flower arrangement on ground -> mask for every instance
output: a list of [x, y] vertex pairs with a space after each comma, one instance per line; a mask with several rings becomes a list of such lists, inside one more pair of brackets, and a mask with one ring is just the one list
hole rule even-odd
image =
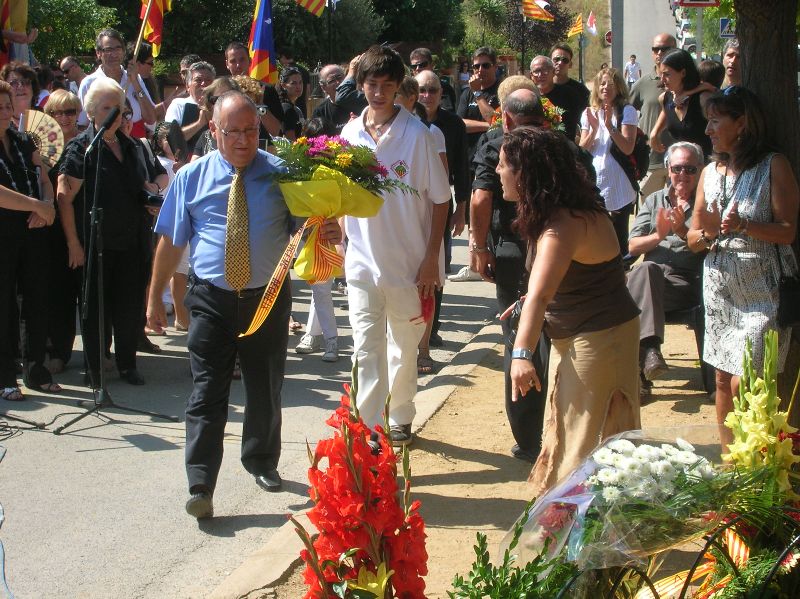
[[422, 577], [427, 574], [424, 523], [419, 513], [420, 502], [410, 500], [410, 470], [407, 448], [402, 451], [402, 466], [405, 485], [401, 499], [397, 483], [398, 459], [383, 426], [372, 430], [363, 423], [357, 410], [354, 384], [352, 390], [347, 386], [339, 407], [326, 423], [335, 429], [333, 437], [319, 442], [314, 452], [309, 451], [311, 466], [309, 470], [310, 495], [314, 505], [307, 515], [319, 532], [315, 539], [293, 518], [297, 531], [306, 546], [301, 556], [306, 565], [304, 576], [309, 589], [304, 599], [350, 598], [355, 599], [424, 599], [425, 584]]
[[307, 218], [306, 226], [310, 229], [305, 247], [299, 252], [294, 268], [298, 276], [311, 282], [323, 281], [333, 276], [341, 276], [343, 261], [334, 248], [317, 238], [318, 227], [324, 218], [345, 216], [368, 217], [376, 215], [383, 203], [380, 193], [385, 190], [398, 189], [416, 194], [412, 188], [389, 176], [386, 168], [379, 163], [373, 151], [365, 146], [355, 146], [340, 137], [319, 136], [310, 138], [300, 137], [295, 141], [275, 140], [276, 155], [285, 161], [286, 172], [278, 177], [280, 187], [291, 213], [295, 216]]

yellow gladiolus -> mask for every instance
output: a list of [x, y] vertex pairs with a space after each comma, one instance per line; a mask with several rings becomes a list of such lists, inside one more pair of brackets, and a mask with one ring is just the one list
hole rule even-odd
[[349, 583], [347, 587], [357, 590], [365, 591], [374, 594], [376, 598], [384, 598], [389, 579], [394, 574], [393, 570], [386, 571], [386, 563], [383, 562], [379, 565], [377, 573], [370, 572], [365, 566], [361, 566], [356, 583]]

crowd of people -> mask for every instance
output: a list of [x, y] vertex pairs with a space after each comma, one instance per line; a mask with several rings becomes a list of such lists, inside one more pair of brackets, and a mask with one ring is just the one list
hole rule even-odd
[[[0, 359], [0, 397], [9, 401], [24, 400], [16, 375], [31, 389], [52, 394], [62, 390], [53, 377], [69, 365], [79, 321], [87, 385], [96, 389], [113, 365], [127, 384], [146, 384], [136, 362], [137, 352], [160, 352], [151, 338], [168, 327], [163, 294], [170, 287], [177, 331], [187, 331], [193, 390], [186, 409], [188, 513], [198, 518], [211, 517], [232, 379], [243, 378], [246, 399], [241, 462], [265, 491], [280, 490], [281, 394], [290, 330], [304, 326], [292, 320], [292, 285], [284, 284], [262, 328], [242, 338], [292, 232], [298, 229], [274, 180], [283, 164], [269, 152], [272, 139], [328, 134], [369, 147], [394, 178], [417, 190], [421, 201], [407, 202], [400, 191], [386, 193], [377, 217], [326, 219], [320, 233], [344, 254], [344, 280], [314, 284], [306, 332], [293, 350], [334, 362], [340, 357], [331, 286], [346, 288], [361, 415], [370, 427], [382, 423], [384, 401], [389, 395], [388, 432], [394, 445], [411, 444], [417, 378], [436, 369], [429, 350], [444, 343], [439, 331], [444, 282], [450, 270], [452, 238], [468, 227], [469, 263], [449, 281], [486, 280], [495, 285], [505, 344], [505, 397], [516, 457], [534, 463], [530, 476], [538, 494], [556, 482], [607, 436], [639, 426], [639, 406], [648, 400], [652, 382], [669, 369], [661, 353], [667, 314], [704, 306], [706, 338], [703, 360], [716, 370], [716, 403], [720, 426], [731, 407], [741, 373], [741, 349], [749, 338], [759, 356], [764, 331], [776, 327], [778, 279], [799, 270], [792, 250], [800, 198], [789, 162], [769, 143], [760, 102], [741, 83], [736, 40], [725, 46], [722, 64], [705, 61], [699, 67], [667, 32], [653, 38], [653, 68], [646, 72], [633, 55], [623, 70], [603, 66], [588, 87], [569, 76], [574, 52], [564, 43], [531, 60], [529, 75], [502, 76], [493, 48], [479, 47], [453, 83], [437, 75], [431, 50], [417, 47], [404, 61], [394, 50], [375, 45], [346, 65], [326, 64], [318, 73], [323, 100], [310, 111], [309, 73], [284, 51], [279, 84], [268, 86], [250, 78], [247, 47], [234, 41], [225, 49], [226, 76], [195, 54], [181, 59], [182, 88], [164, 98], [148, 83], [153, 58], [145, 43], [136, 56], [117, 31], [106, 28], [96, 36], [97, 69], [86, 75], [75, 58], [65, 56], [56, 72], [11, 62], [0, 70], [0, 224], [11, 244], [0, 260], [6, 282], [0, 300]], [[57, 165], [46, 172], [22, 121], [27, 110], [42, 110], [60, 125], [67, 145]], [[636, 165], [645, 178], [631, 177], [628, 162], [642, 130], [649, 133], [649, 163]], [[547, 373], [551, 349], [559, 357], [558, 378], [548, 396]], [[786, 356], [791, 331], [780, 331], [780, 363]], [[418, 318], [427, 300], [436, 306], [430, 322]]]

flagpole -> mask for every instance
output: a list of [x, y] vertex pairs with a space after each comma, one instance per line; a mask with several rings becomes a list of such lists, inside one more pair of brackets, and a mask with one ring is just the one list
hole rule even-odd
[[579, 37], [579, 79], [582, 84], [584, 81], [584, 46], [583, 42], [584, 34], [580, 32]]
[[143, 38], [144, 32], [145, 27], [149, 17], [154, 0], [148, 0], [148, 3], [146, 9], [139, 32], [135, 46], [133, 54], [133, 60], [136, 60], [140, 49]]

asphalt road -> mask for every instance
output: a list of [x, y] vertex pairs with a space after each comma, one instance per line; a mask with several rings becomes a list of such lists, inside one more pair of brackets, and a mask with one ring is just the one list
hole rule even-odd
[[[301, 357], [291, 350], [301, 337], [291, 337], [283, 399], [283, 453], [280, 469], [285, 481], [283, 493], [269, 494], [258, 488], [238, 460], [243, 396], [241, 383], [234, 382], [225, 445], [226, 451], [215, 496], [215, 519], [199, 524], [183, 511], [187, 495], [183, 458], [184, 439], [183, 408], [192, 387], [183, 334], [172, 333], [167, 338], [152, 338], [165, 349], [161, 356], [140, 355], [139, 368], [148, 384], [133, 388], [111, 373], [109, 389], [115, 402], [180, 417], [180, 422], [172, 423], [115, 410], [86, 418], [57, 437], [51, 430], [82, 410], [76, 407], [75, 399], [92, 399], [80, 380], [81, 353], [74, 355], [71, 368], [57, 378], [66, 388], [61, 396], [48, 396], [26, 391], [26, 403], [0, 405], [0, 444], [9, 450], [0, 465], [0, 499], [7, 518], [0, 532], [6, 553], [6, 574], [10, 588], [19, 599], [47, 597], [114, 598], [126, 597], [193, 598], [205, 596], [254, 551], [260, 548], [291, 513], [306, 507], [306, 444], [328, 435], [323, 421], [337, 405], [342, 383], [349, 380], [351, 340], [344, 297], [334, 295], [342, 359], [333, 365], [322, 362], [320, 353]], [[431, 353], [436, 360], [447, 364], [495, 313], [494, 287], [482, 282], [446, 284], [442, 332], [447, 346]], [[44, 431], [19, 428], [13, 437], [4, 439], [1, 431], [5, 413], [48, 424]], [[294, 285], [294, 315], [304, 323], [311, 294], [306, 283]], [[467, 256], [465, 239], [458, 239], [453, 266], [463, 265]], [[420, 380], [421, 388], [454, 383], [428, 376]]]

